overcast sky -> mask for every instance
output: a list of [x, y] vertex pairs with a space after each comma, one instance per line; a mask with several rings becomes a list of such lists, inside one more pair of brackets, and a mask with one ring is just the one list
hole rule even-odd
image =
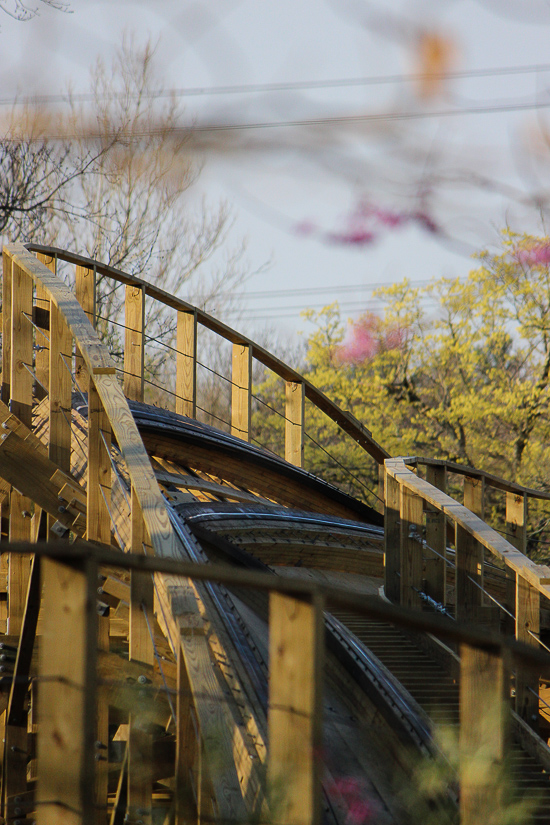
[[[361, 85], [200, 95], [184, 97], [189, 122], [260, 126], [235, 132], [236, 152], [206, 154], [206, 168], [199, 185], [210, 197], [230, 200], [239, 214], [233, 237], [248, 236], [252, 265], [273, 258], [269, 271], [248, 281], [247, 293], [279, 293], [247, 300], [252, 325], [263, 325], [267, 317], [289, 332], [308, 326], [298, 318], [299, 308], [340, 300], [345, 315], [355, 316], [370, 305], [370, 286], [407, 277], [415, 280], [468, 274], [471, 251], [498, 243], [498, 230], [508, 222], [517, 231], [543, 231], [528, 196], [547, 189], [545, 162], [534, 163], [527, 148], [541, 144], [540, 127], [548, 120], [550, 69], [531, 69], [549, 63], [550, 5], [543, 0], [463, 0], [427, 2], [339, 0], [253, 0], [106, 2], [72, 0], [70, 15], [42, 8], [40, 16], [24, 24], [0, 15], [2, 98], [63, 91], [70, 82], [75, 91], [87, 91], [90, 67], [99, 55], [108, 62], [128, 30], [141, 42], [158, 39], [158, 71], [165, 87], [183, 89], [345, 80], [363, 78], [379, 81]], [[430, 99], [419, 99], [417, 85], [398, 78], [418, 68], [418, 41], [424, 31], [436, 34], [448, 45], [449, 69], [463, 73], [528, 66], [530, 71], [455, 78]], [[315, 121], [309, 126], [281, 127], [273, 123]], [[460, 115], [432, 114], [458, 109], [469, 113]], [[345, 288], [364, 284], [362, 292]]]

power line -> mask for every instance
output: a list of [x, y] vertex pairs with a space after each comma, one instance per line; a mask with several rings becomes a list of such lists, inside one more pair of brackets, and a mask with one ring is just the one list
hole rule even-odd
[[110, 94], [98, 96], [92, 93], [68, 94], [49, 94], [30, 96], [19, 98], [0, 98], [0, 105], [46, 105], [58, 103], [103, 101], [144, 98], [149, 99], [162, 99], [186, 97], [215, 96], [292, 91], [383, 85], [401, 83], [418, 82], [428, 78], [446, 80], [531, 74], [550, 71], [550, 64], [545, 63], [520, 66], [487, 68], [452, 72], [427, 74], [404, 74], [360, 77], [352, 78], [336, 78], [317, 81], [313, 80], [203, 87], [178, 88], [155, 90], [134, 95], [122, 94]]
[[[328, 292], [339, 293], [366, 290], [371, 291], [398, 283], [401, 281], [385, 281], [365, 284], [345, 285], [338, 285], [332, 284], [325, 287], [308, 287], [293, 289], [284, 289], [241, 293], [229, 292], [219, 294], [220, 298], [237, 298], [256, 299], [278, 297], [289, 297], [322, 294]], [[431, 279], [409, 281], [411, 288], [418, 287], [424, 287], [431, 283]]]

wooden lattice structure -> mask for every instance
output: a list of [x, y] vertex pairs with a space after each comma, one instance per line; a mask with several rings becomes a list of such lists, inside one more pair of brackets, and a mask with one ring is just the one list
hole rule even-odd
[[[394, 679], [330, 615], [335, 608], [415, 632], [429, 648], [437, 637], [461, 653], [444, 648], [460, 683], [460, 822], [486, 823], [489, 810], [506, 804], [501, 771], [514, 736], [545, 775], [550, 769], [550, 750], [538, 734], [541, 675], [550, 680], [550, 655], [539, 646], [541, 609], [550, 595], [550, 569], [530, 561], [524, 553], [528, 497], [550, 498], [470, 468], [416, 458], [390, 458], [362, 424], [340, 409], [296, 371], [220, 321], [132, 276], [61, 250], [12, 243], [3, 249], [2, 356], [0, 479], [4, 589], [0, 594], [3, 723], [2, 816], [6, 822], [71, 823], [243, 822], [318, 823], [330, 808], [333, 823], [347, 820], [331, 800], [342, 793], [322, 780], [330, 759], [322, 754], [325, 674], [380, 709], [389, 727], [393, 724], [433, 756], [429, 724], [401, 697]], [[378, 465], [385, 520], [375, 510], [311, 476], [303, 466], [306, 400], [324, 413]], [[230, 434], [197, 424], [197, 338], [204, 327], [232, 345]], [[174, 410], [161, 416], [145, 406], [146, 301], [160, 302], [178, 327], [174, 359]], [[285, 456], [272, 458], [250, 444], [253, 359], [285, 381]], [[125, 286], [124, 359], [120, 368], [96, 333], [96, 279], [99, 275]], [[485, 485], [504, 490], [509, 537], [503, 538], [482, 519]], [[447, 471], [465, 475], [463, 505], [444, 493]], [[455, 620], [421, 611], [424, 604], [446, 607], [452, 590]], [[379, 578], [389, 602], [351, 585]], [[74, 291], [55, 273], [60, 260], [74, 267]], [[509, 620], [498, 622], [487, 598], [501, 601]], [[514, 670], [514, 709], [510, 697], [510, 669]], [[348, 575], [345, 588], [328, 574]], [[455, 547], [452, 574], [449, 569], [449, 543]], [[272, 575], [277, 565], [287, 566], [287, 575]]]

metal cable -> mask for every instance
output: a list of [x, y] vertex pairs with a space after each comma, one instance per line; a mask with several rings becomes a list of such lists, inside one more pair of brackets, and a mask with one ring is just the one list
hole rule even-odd
[[477, 587], [492, 601], [501, 609], [511, 618], [515, 621], [516, 617], [505, 607], [496, 599], [482, 586], [472, 578], [472, 577], [468, 575], [469, 581], [473, 583]]

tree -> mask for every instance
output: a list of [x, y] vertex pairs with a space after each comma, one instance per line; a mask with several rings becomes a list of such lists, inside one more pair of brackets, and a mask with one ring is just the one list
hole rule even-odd
[[[125, 41], [110, 67], [98, 62], [92, 74], [93, 107], [80, 107], [73, 103], [69, 114], [61, 120], [58, 140], [47, 139], [52, 115], [39, 112], [19, 114], [14, 108], [9, 129], [0, 145], [0, 229], [11, 239], [30, 239], [69, 248], [149, 281], [173, 294], [178, 294], [210, 311], [218, 311], [247, 274], [244, 241], [231, 248], [226, 243], [234, 219], [228, 205], [192, 201], [191, 190], [202, 168], [187, 150], [186, 139], [173, 136], [181, 114], [175, 100], [151, 94], [162, 87], [154, 71], [154, 49], [148, 44], [141, 48], [131, 39]], [[163, 385], [166, 371], [170, 368], [167, 346], [175, 346], [175, 319], [151, 301], [147, 308], [147, 377], [155, 386]], [[121, 364], [123, 349], [124, 288], [113, 289], [111, 280], [99, 277], [98, 290], [99, 332]]]
[[[326, 308], [317, 318], [319, 329], [309, 338], [306, 371], [310, 379], [370, 429], [375, 439], [394, 455], [419, 455], [447, 459], [480, 468], [522, 484], [550, 492], [550, 239], [504, 232], [502, 249], [497, 255], [484, 251], [478, 257], [480, 264], [466, 279], [441, 279], [420, 290], [406, 281], [378, 291], [386, 307], [381, 315], [366, 314], [346, 330], [336, 305]], [[319, 413], [310, 409], [305, 424], [313, 439], [334, 456], [334, 461], [319, 449], [310, 452], [307, 468], [326, 475], [341, 486], [351, 484], [350, 471], [373, 492], [377, 481], [368, 458], [342, 441]], [[274, 449], [281, 450], [283, 428], [272, 415], [268, 432]], [[543, 509], [532, 506], [532, 536], [547, 526]], [[263, 386], [274, 407], [280, 399], [272, 384]], [[495, 517], [502, 515], [502, 505], [494, 503]]]
[[[7, 0], [1, 0], [0, 5], [0, 10], [17, 20], [22, 21], [26, 21], [31, 19], [39, 14], [39, 9], [33, 4], [32, 6], [28, 3], [21, 0], [12, 0], [12, 2], [7, 2]], [[60, 11], [68, 11], [68, 4], [62, 0], [40, 0], [41, 4]]]

